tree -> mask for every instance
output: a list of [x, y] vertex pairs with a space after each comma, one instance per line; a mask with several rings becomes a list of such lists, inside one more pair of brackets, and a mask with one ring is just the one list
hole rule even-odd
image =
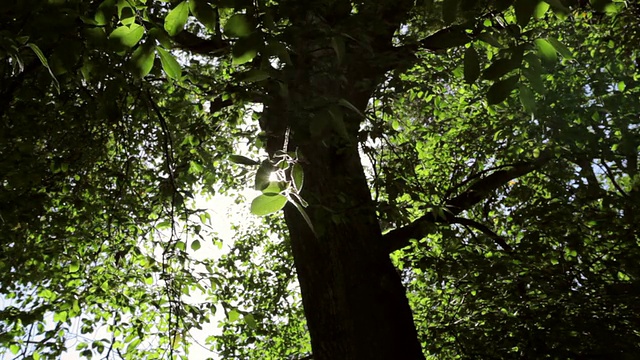
[[[71, 318], [81, 317], [87, 332], [107, 321], [113, 338], [77, 345], [88, 356], [95, 352], [134, 358], [180, 353], [187, 331], [210, 318], [214, 303], [189, 304], [181, 297], [196, 289], [215, 295], [225, 306], [228, 321], [216, 344], [228, 358], [306, 356], [308, 331], [313, 359], [419, 359], [427, 356], [496, 358], [517, 357], [601, 358], [638, 355], [637, 249], [637, 103], [637, 4], [600, 1], [443, 1], [233, 1], [31, 1], [2, 5], [3, 83], [2, 184], [0, 198], [3, 232], [2, 293], [17, 299], [20, 306], [2, 310], [2, 342], [16, 354], [54, 357], [64, 350], [63, 340]], [[217, 263], [191, 259], [185, 248], [198, 249], [206, 237], [207, 214], [191, 207], [198, 188], [232, 188], [255, 174], [255, 187], [264, 193], [251, 204], [256, 214], [284, 209], [284, 225], [275, 217], [264, 221], [287, 241], [271, 243], [265, 230], [246, 232], [233, 252]], [[259, 161], [232, 155], [234, 138], [266, 150], [269, 158]], [[304, 309], [280, 301], [291, 298], [293, 260]], [[247, 114], [259, 120], [260, 133], [244, 125]], [[137, 348], [146, 338], [159, 344], [154, 351]], [[45, 314], [52, 312], [55, 329], [46, 329]], [[277, 182], [267, 179], [274, 170], [281, 176]], [[369, 157], [371, 165], [363, 165], [361, 153]], [[269, 257], [250, 251], [260, 247]], [[244, 164], [241, 170], [225, 159]]]

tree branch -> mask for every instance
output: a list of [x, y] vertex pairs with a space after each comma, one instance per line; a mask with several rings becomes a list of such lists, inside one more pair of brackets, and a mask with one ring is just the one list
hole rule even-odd
[[474, 228], [480, 231], [492, 239], [501, 247], [507, 252], [511, 252], [512, 250], [511, 246], [506, 243], [505, 239], [501, 237], [494, 232], [486, 226], [480, 223], [473, 220], [464, 218], [457, 217], [453, 219], [453, 223], [455, 223], [466, 226]]
[[551, 160], [553, 156], [551, 152], [547, 152], [540, 155], [535, 161], [515, 164], [509, 169], [496, 171], [490, 175], [477, 181], [468, 187], [468, 189], [452, 199], [446, 200], [443, 207], [447, 209], [440, 214], [433, 212], [426, 214], [409, 224], [391, 231], [384, 235], [383, 239], [387, 245], [390, 253], [409, 245], [410, 239], [420, 239], [429, 234], [433, 224], [438, 223], [451, 224], [456, 223], [457, 215], [470, 208], [489, 196], [497, 189], [507, 184], [509, 181], [527, 174], [538, 169]]

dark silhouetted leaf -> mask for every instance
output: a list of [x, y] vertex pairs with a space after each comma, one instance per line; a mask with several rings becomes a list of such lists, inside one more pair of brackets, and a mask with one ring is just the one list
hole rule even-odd
[[489, 89], [487, 93], [487, 99], [489, 104], [497, 104], [502, 102], [508, 97], [518, 84], [518, 76], [514, 75], [504, 80], [499, 81], [493, 84]]
[[473, 47], [470, 47], [465, 50], [464, 59], [464, 78], [466, 83], [470, 84], [476, 81], [480, 74], [480, 63], [479, 56], [477, 52]]
[[216, 31], [217, 23], [217, 15], [214, 9], [210, 5], [208, 1], [204, 0], [189, 0], [189, 8], [191, 12], [209, 31], [214, 32]]
[[247, 15], [243, 14], [236, 14], [228, 19], [224, 27], [224, 31], [226, 36], [232, 37], [236, 37], [240, 38], [249, 36], [254, 30], [250, 19]]
[[140, 46], [133, 52], [131, 60], [133, 63], [135, 70], [135, 75], [140, 78], [144, 77], [152, 70], [155, 58], [155, 46], [144, 44]]
[[235, 155], [235, 154], [229, 156], [229, 160], [234, 163], [244, 165], [260, 165], [260, 162], [254, 160], [244, 156], [240, 155]]
[[530, 21], [533, 15], [539, 0], [516, 0], [514, 5], [517, 21], [520, 26], [525, 27]]
[[433, 50], [443, 50], [464, 45], [471, 41], [470, 37], [469, 37], [462, 27], [453, 27], [451, 28], [444, 29], [435, 33], [424, 39], [421, 43], [426, 49]]

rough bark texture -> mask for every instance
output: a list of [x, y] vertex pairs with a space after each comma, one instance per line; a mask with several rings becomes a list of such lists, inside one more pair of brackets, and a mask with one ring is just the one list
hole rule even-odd
[[[385, 69], [383, 53], [390, 47], [394, 25], [372, 27], [370, 34], [357, 36], [371, 41], [372, 47], [366, 51], [347, 38], [343, 54], [336, 54], [331, 32], [322, 31], [321, 20], [308, 13], [294, 24], [298, 27], [291, 40], [294, 66], [285, 71], [279, 85], [286, 84], [286, 93], [274, 86], [270, 100], [266, 103], [261, 126], [270, 137], [267, 147], [271, 155], [288, 143], [288, 150], [299, 150], [305, 173], [305, 181], [302, 196], [310, 204], [306, 210], [315, 228], [316, 236], [295, 207], [287, 205], [285, 215], [313, 348], [313, 360], [360, 359], [424, 359], [412, 315], [400, 277], [390, 260], [377, 219], [376, 212], [358, 153], [357, 135], [362, 118], [354, 111], [338, 104], [345, 100], [364, 112], [370, 97]], [[362, 33], [364, 24], [370, 26], [375, 23], [354, 18], [345, 20], [352, 28], [350, 34]], [[340, 123], [326, 113], [342, 113], [344, 132], [339, 129]], [[310, 131], [315, 120], [318, 129]]]
[[392, 264], [382, 243], [382, 238], [357, 152], [354, 148], [345, 149], [339, 156], [329, 149], [310, 145], [301, 149], [305, 154], [314, 154], [306, 158], [309, 162], [307, 181], [308, 193], [318, 197], [308, 210], [319, 236], [315, 237], [295, 208], [287, 206], [285, 214], [290, 233], [296, 267], [301, 287], [305, 311], [312, 340], [314, 359], [421, 359], [422, 355], [405, 291], [398, 274]]

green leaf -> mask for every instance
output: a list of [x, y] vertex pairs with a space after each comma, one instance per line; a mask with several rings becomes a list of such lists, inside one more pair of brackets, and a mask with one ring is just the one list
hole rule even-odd
[[617, 83], [617, 87], [618, 91], [623, 92], [626, 88], [626, 83], [623, 81], [621, 81]]
[[182, 73], [181, 72], [181, 67], [173, 55], [166, 50], [160, 47], [156, 47], [156, 49], [160, 58], [163, 69], [169, 78], [176, 80], [181, 78]]
[[534, 11], [534, 16], [536, 19], [540, 19], [544, 17], [550, 6], [547, 2], [543, 1], [542, 1], [537, 4], [537, 5]]
[[250, 209], [251, 213], [255, 215], [262, 216], [274, 213], [282, 209], [285, 205], [287, 201], [286, 197], [280, 194], [262, 194], [257, 197], [252, 201]]
[[189, 8], [191, 12], [196, 18], [199, 21], [211, 32], [215, 33], [217, 26], [217, 15], [215, 11], [206, 0], [189, 0]]
[[164, 24], [164, 28], [170, 36], [175, 36], [183, 30], [188, 18], [189, 12], [189, 6], [187, 1], [183, 1], [179, 4], [167, 14]]
[[196, 251], [200, 249], [201, 248], [201, 244], [199, 240], [193, 240], [191, 244], [191, 249], [194, 251]]
[[560, 55], [562, 55], [565, 59], [569, 60], [573, 59], [573, 55], [570, 49], [569, 49], [557, 39], [552, 37], [546, 38], [549, 42]]
[[154, 62], [155, 58], [155, 47], [151, 45], [147, 44], [142, 45], [137, 47], [135, 51], [133, 52], [131, 60], [136, 70], [134, 74], [138, 77], [141, 78], [149, 74], [153, 67]]
[[442, 6], [442, 17], [445, 24], [449, 24], [453, 23], [456, 19], [457, 15], [459, 0], [444, 0]]
[[53, 319], [54, 322], [64, 322], [68, 319], [68, 315], [67, 311], [62, 311], [54, 314]]
[[238, 311], [234, 310], [230, 310], [227, 315], [230, 322], [234, 322], [239, 319], [240, 314], [239, 313]]
[[264, 189], [262, 191], [263, 194], [278, 194], [282, 192], [286, 187], [286, 183], [278, 181], [270, 181], [268, 186]]
[[466, 49], [464, 56], [464, 78], [466, 83], [470, 84], [476, 81], [480, 74], [480, 63], [479, 56], [477, 52], [472, 46]]
[[516, 0], [514, 6], [516, 16], [518, 24], [522, 27], [525, 27], [530, 21], [538, 4], [539, 0]]
[[303, 167], [299, 163], [295, 163], [293, 166], [291, 171], [291, 175], [294, 187], [299, 193], [302, 189], [304, 182], [304, 172]]
[[536, 103], [535, 96], [532, 90], [525, 86], [521, 84], [519, 86], [519, 98], [521, 103], [527, 112], [531, 114], [535, 113], [536, 107]]
[[269, 160], [264, 160], [260, 165], [256, 173], [254, 188], [256, 190], [261, 191], [268, 187], [270, 183], [270, 179], [271, 173], [275, 170], [274, 167]]
[[257, 324], [253, 315], [251, 314], [247, 314], [243, 316], [243, 318], [245, 322], [250, 329], [255, 329], [257, 328]]
[[518, 82], [518, 76], [514, 75], [504, 80], [494, 83], [489, 89], [487, 93], [487, 99], [489, 104], [497, 104], [503, 102], [511, 93], [515, 88]]
[[58, 93], [60, 93], [60, 85], [49, 65], [47, 59], [37, 45], [33, 43], [27, 43], [26, 45], [35, 53], [41, 63], [48, 71], [54, 83], [54, 85]]
[[19, 345], [17, 344], [11, 344], [9, 347], [11, 352], [13, 355], [17, 355], [20, 351], [21, 349]]
[[236, 37], [240, 38], [249, 36], [254, 30], [249, 17], [244, 14], [235, 14], [229, 18], [224, 26], [224, 32], [226, 36], [232, 37]]
[[235, 155], [235, 154], [229, 156], [229, 161], [230, 161], [237, 164], [244, 165], [260, 165], [260, 162], [257, 161], [241, 155]]
[[79, 263], [76, 260], [69, 265], [69, 273], [74, 273], [78, 271], [80, 267]]
[[628, 275], [620, 271], [617, 274], [618, 280], [623, 281], [629, 281], [632, 279]]
[[550, 42], [544, 39], [536, 39], [534, 42], [538, 50], [539, 56], [546, 62], [550, 64], [557, 62], [557, 54], [556, 50]]
[[109, 35], [109, 39], [118, 43], [118, 44], [128, 48], [134, 47], [142, 38], [144, 34], [144, 27], [140, 25], [134, 23], [129, 26], [121, 26], [113, 30], [113, 32]]
[[104, 0], [98, 7], [95, 14], [94, 18], [96, 22], [96, 25], [106, 25], [117, 12], [117, 9], [115, 5], [115, 1], [111, 0]]

